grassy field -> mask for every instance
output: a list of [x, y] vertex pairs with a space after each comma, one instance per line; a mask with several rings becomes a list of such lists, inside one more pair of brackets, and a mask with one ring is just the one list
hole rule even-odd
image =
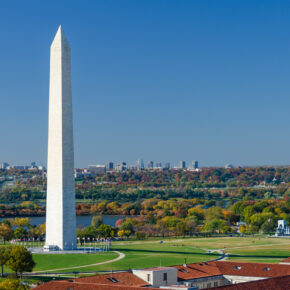
[[[111, 252], [106, 252], [108, 253], [90, 254], [46, 254], [47, 255], [39, 254], [34, 254], [33, 257], [36, 263], [36, 268], [35, 266], [34, 271], [41, 271], [53, 269], [59, 269], [85, 265], [98, 263], [104, 261], [111, 260], [118, 257], [118, 254]], [[75, 271], [75, 269], [71, 269], [70, 272]]]
[[[122, 270], [137, 268], [175, 265], [184, 263], [185, 257], [188, 263], [198, 262], [215, 259], [220, 256], [219, 250], [224, 249], [229, 256], [228, 260], [234, 260], [256, 262], [266, 262], [277, 263], [284, 258], [290, 256], [290, 239], [282, 239], [255, 237], [240, 238], [232, 237], [223, 237], [219, 238], [193, 238], [177, 239], [179, 238], [164, 239], [162, 244], [159, 240], [137, 241], [121, 241], [112, 243], [112, 250], [118, 251], [126, 255], [124, 258], [118, 261], [102, 265], [94, 266], [89, 265], [113, 259], [119, 256], [113, 252], [97, 254], [72, 254], [64, 255], [60, 254], [54, 255], [33, 255], [36, 262], [36, 266], [34, 271], [38, 271], [67, 268], [66, 270], [58, 270], [57, 272], [63, 273], [77, 271], [81, 272], [90, 271], [99, 271]], [[70, 269], [70, 267], [81, 266], [89, 266], [76, 269]]]
[[[156, 254], [162, 258], [169, 255], [178, 256], [178, 260], [172, 261], [164, 260], [164, 265], [183, 264], [183, 258], [186, 257], [188, 262], [196, 262], [214, 259], [219, 255], [215, 253], [208, 254], [208, 251], [219, 250], [224, 249], [225, 252], [229, 254], [229, 260], [239, 260], [253, 262], [266, 262], [277, 263], [284, 258], [290, 256], [290, 239], [275, 238], [251, 237], [246, 237], [242, 238], [238, 237], [223, 237], [219, 238], [206, 238], [184, 239], [165, 239], [162, 244], [159, 244], [155, 241], [141, 242], [116, 242], [112, 246], [122, 252], [124, 250], [130, 253], [137, 253], [141, 255], [146, 253], [150, 256]], [[149, 266], [152, 266], [153, 259], [150, 259]], [[124, 263], [127, 261], [123, 260], [118, 263]], [[143, 267], [147, 267], [147, 265], [143, 263]]]
[[113, 246], [113, 250], [115, 250], [124, 253], [126, 257], [116, 262], [103, 265], [87, 267], [80, 270], [83, 271], [99, 271], [122, 270], [137, 268], [174, 265], [180, 264], [184, 263], [184, 258], [186, 258], [189, 263], [198, 262], [217, 258], [220, 254], [206, 254], [207, 251], [200, 249], [196, 249], [193, 251], [191, 247], [184, 246], [164, 243], [160, 244], [156, 242], [146, 243], [140, 243], [140, 242], [136, 244], [132, 243], [133, 244], [115, 245]]
[[[67, 268], [68, 269], [62, 272], [84, 271], [83, 268], [75, 269], [70, 269], [70, 267], [83, 266], [83, 265], [94, 264], [114, 259], [118, 257], [118, 254], [113, 252], [104, 252], [106, 253], [92, 254], [33, 254], [33, 258], [36, 264], [33, 270], [34, 272], [39, 271], [43, 271], [50, 270]], [[4, 267], [4, 272], [8, 273], [12, 271], [6, 267]], [[60, 270], [55, 272], [61, 272]]]

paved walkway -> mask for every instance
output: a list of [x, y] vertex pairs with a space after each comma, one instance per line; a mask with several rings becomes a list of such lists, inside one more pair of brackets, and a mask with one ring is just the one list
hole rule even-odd
[[[32, 272], [34, 273], [29, 273], [30, 275], [42, 273], [53, 272], [61, 271], [66, 270], [75, 269], [84, 268], [88, 267], [101, 265], [109, 263], [112, 263], [120, 260], [124, 258], [125, 256], [126, 255], [118, 251], [111, 251], [118, 254], [119, 255], [118, 257], [114, 259], [101, 262], [93, 264], [78, 266], [64, 268], [54, 269], [40, 271]], [[28, 274], [27, 272], [26, 274]]]

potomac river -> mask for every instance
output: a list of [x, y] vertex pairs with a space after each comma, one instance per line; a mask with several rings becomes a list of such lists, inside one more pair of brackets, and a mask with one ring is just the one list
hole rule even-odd
[[[127, 216], [109, 215], [102, 215], [104, 224], [110, 225], [111, 226], [115, 226], [116, 221], [120, 219], [125, 219], [126, 217]], [[90, 225], [91, 225], [92, 216], [77, 216], [77, 227], [80, 228], [86, 227]], [[32, 222], [32, 225], [36, 225], [37, 227], [40, 223], [41, 224], [45, 223], [45, 216], [41, 217], [29, 217]], [[1, 217], [0, 221], [4, 219], [3, 217], [2, 219]], [[5, 218], [6, 219], [11, 219], [9, 218]], [[13, 218], [15, 217], [10, 217]]]

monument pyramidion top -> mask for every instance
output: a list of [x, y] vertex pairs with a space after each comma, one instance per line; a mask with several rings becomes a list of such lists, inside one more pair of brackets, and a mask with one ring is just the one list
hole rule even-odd
[[63, 47], [65, 46], [70, 47], [67, 39], [65, 35], [61, 25], [60, 25], [58, 29], [51, 45], [51, 48], [58, 47]]

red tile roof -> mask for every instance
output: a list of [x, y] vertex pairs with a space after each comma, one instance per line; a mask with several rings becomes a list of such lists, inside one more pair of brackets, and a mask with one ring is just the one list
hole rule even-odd
[[290, 275], [286, 276], [272, 278], [261, 280], [230, 285], [211, 288], [212, 289], [221, 290], [219, 289], [234, 290], [283, 290], [290, 289]]
[[290, 265], [277, 264], [265, 263], [253, 263], [239, 262], [221, 261], [217, 261], [213, 263], [215, 263], [219, 270], [223, 275], [235, 275], [239, 276], [262, 277], [274, 277], [290, 275]]
[[95, 289], [140, 289], [142, 287], [150, 285], [141, 279], [129, 272], [119, 272], [117, 273], [113, 273], [102, 275], [98, 275], [80, 278], [65, 280], [57, 281], [53, 281], [44, 284], [36, 288], [40, 290], [47, 289], [56, 289], [54, 290], [61, 289], [84, 289], [86, 290]]
[[198, 278], [214, 276], [218, 275], [222, 275], [218, 268], [217, 267], [214, 263], [196, 263], [192, 264], [188, 264], [185, 268], [183, 265], [177, 266], [173, 266], [178, 269], [177, 276], [178, 274], [178, 280], [181, 281], [193, 279]]
[[178, 280], [181, 281], [193, 279], [213, 276], [220, 275], [234, 275], [238, 276], [261, 277], [265, 277], [265, 278], [281, 276], [290, 275], [290, 265], [277, 264], [263, 263], [249, 263], [241, 262], [219, 261], [215, 261], [211, 262], [208, 262], [189, 264], [185, 267], [181, 265], [179, 266], [173, 266], [178, 269]]
[[75, 282], [84, 283], [107, 284], [110, 285], [117, 285], [136, 286], [141, 287], [150, 285], [140, 278], [139, 278], [135, 275], [129, 272], [119, 272], [117, 273], [113, 273], [101, 275], [98, 275], [86, 277], [81, 278], [73, 279]]
[[[89, 283], [73, 282], [69, 282], [68, 280], [65, 280], [61, 281], [52, 281], [44, 284], [33, 289], [42, 290], [144, 290], [144, 287], [133, 286], [117, 285], [109, 285], [101, 284]], [[161, 290], [158, 288], [150, 288], [150, 290]]]

